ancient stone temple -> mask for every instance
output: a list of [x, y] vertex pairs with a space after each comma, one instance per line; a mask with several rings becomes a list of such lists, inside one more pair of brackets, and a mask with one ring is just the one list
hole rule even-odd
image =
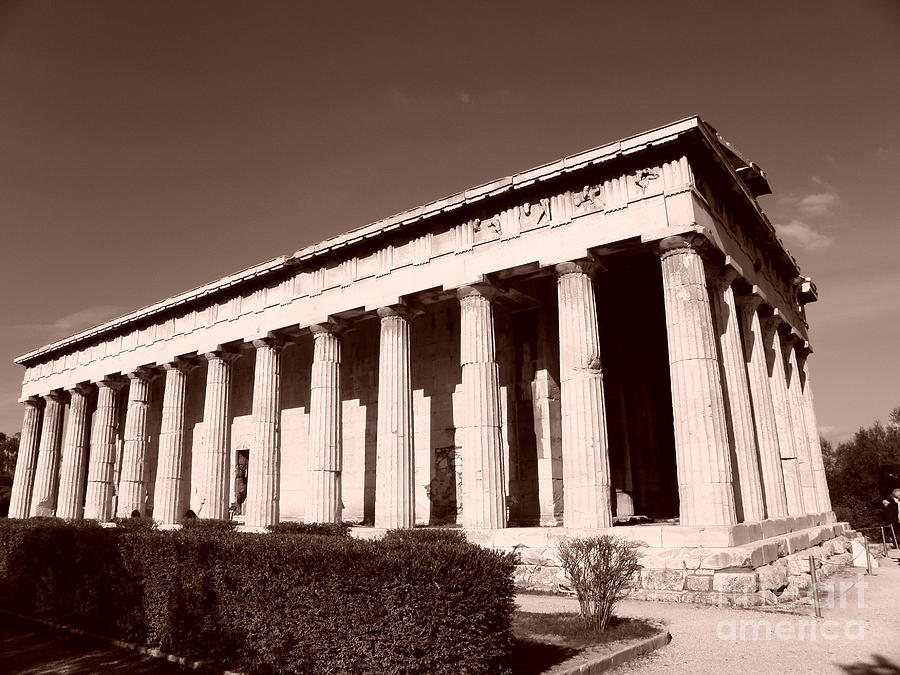
[[[246, 529], [287, 521], [358, 523], [360, 535], [414, 524], [461, 525], [477, 542], [533, 552], [530, 565], [537, 569], [555, 540], [573, 532], [606, 530], [647, 543], [648, 570], [655, 554], [713, 581], [757, 569], [844, 532], [833, 522], [812, 397], [806, 304], [817, 299], [814, 287], [779, 240], [755, 198], [770, 191], [765, 176], [706, 124], [694, 117], [459, 193], [263, 263], [26, 354], [16, 360], [26, 368], [21, 399], [26, 410], [11, 503], [11, 517], [53, 516], [107, 521], [136, 513], [176, 526], [189, 510], [201, 518], [238, 518]], [[720, 556], [718, 567], [703, 562], [711, 550]]]

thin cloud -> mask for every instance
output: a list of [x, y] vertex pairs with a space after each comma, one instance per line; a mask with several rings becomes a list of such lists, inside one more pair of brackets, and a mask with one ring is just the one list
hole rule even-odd
[[802, 248], [815, 250], [830, 247], [834, 242], [834, 237], [828, 236], [818, 231], [806, 223], [795, 218], [786, 224], [775, 224], [776, 231], [789, 243], [795, 244]]
[[103, 323], [126, 312], [127, 308], [114, 305], [96, 305], [63, 316], [49, 323], [43, 324], [21, 324], [13, 326], [9, 329], [18, 333], [50, 340], [66, 337]]
[[459, 102], [464, 105], [469, 105], [473, 102], [473, 98], [468, 92], [462, 91], [457, 96]]
[[834, 192], [818, 192], [809, 194], [803, 197], [797, 202], [797, 206], [804, 214], [809, 216], [816, 215], [822, 215], [828, 212], [839, 203], [840, 199], [838, 195]]

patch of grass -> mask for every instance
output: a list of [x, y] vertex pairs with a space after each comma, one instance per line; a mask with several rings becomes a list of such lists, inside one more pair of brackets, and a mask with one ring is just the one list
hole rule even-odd
[[578, 613], [540, 613], [517, 611], [513, 615], [513, 632], [515, 640], [513, 648], [512, 668], [514, 673], [524, 675], [536, 675], [562, 663], [585, 649], [601, 646], [612, 648], [656, 635], [660, 627], [647, 621], [614, 617], [610, 620], [607, 630], [601, 633], [595, 632]]

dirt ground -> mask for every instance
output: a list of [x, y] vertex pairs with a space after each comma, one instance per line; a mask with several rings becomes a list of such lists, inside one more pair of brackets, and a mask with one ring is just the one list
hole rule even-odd
[[[661, 619], [666, 622], [673, 639], [669, 645], [612, 671], [618, 675], [629, 673], [679, 673], [727, 675], [734, 673], [794, 673], [900, 675], [900, 561], [897, 551], [892, 551], [890, 559], [881, 559], [881, 565], [872, 576], [864, 576], [864, 570], [848, 569], [828, 578], [825, 583], [833, 585], [835, 600], [830, 602], [824, 597], [823, 618], [816, 619], [810, 606], [795, 607], [791, 612], [729, 609], [692, 605], [627, 601], [621, 603], [616, 612], [620, 616]], [[526, 611], [578, 611], [577, 600], [553, 596], [519, 595], [516, 602]]]

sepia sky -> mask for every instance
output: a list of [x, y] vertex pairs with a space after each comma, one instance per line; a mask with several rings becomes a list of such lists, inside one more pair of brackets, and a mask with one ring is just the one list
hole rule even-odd
[[0, 432], [19, 430], [21, 368], [11, 361], [21, 353], [226, 274], [453, 192], [698, 113], [766, 172], [775, 193], [760, 200], [802, 268], [818, 285], [821, 301], [808, 307], [814, 355], [810, 361], [821, 430], [838, 441], [900, 404], [900, 3], [894, 0], [722, 2], [401, 2], [47, 1], [0, 3]]

